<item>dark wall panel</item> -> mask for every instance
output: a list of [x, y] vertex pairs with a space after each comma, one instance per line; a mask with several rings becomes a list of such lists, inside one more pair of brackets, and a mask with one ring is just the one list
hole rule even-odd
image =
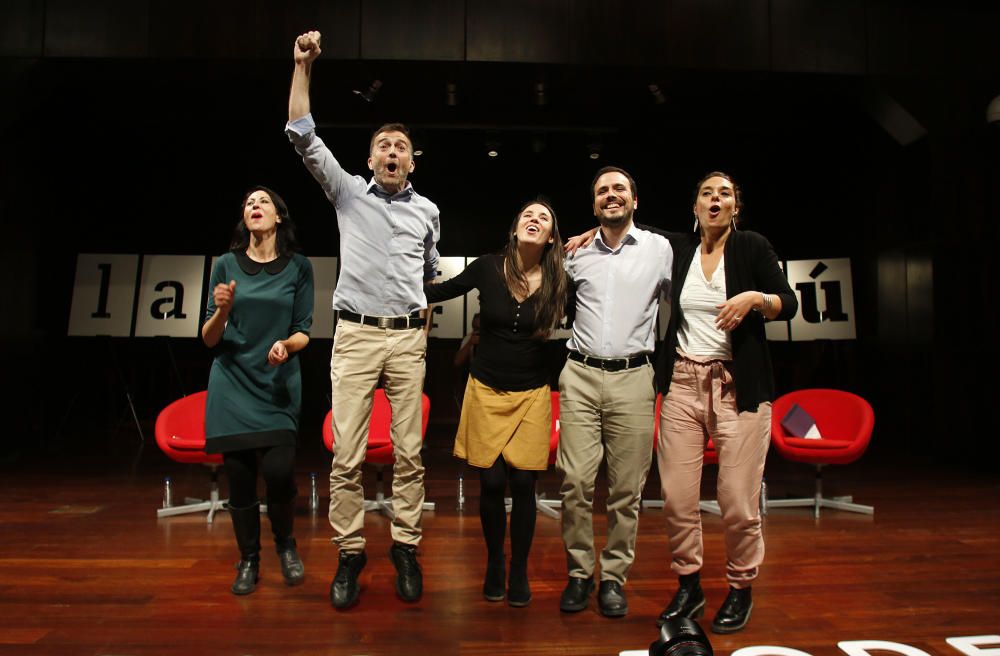
[[570, 23], [567, 19], [570, 9], [570, 0], [553, 0], [543, 3], [533, 2], [529, 0], [512, 0], [502, 3], [495, 0], [467, 0], [467, 58], [471, 61], [493, 61], [551, 63], [564, 63], [570, 61]]
[[251, 59], [290, 59], [294, 37], [303, 32], [318, 28], [323, 34], [323, 58], [357, 58], [359, 54], [359, 29], [360, 11], [358, 0], [339, 2], [331, 0], [317, 3], [286, 5], [275, 0], [218, 0], [207, 4], [200, 0], [152, 0], [151, 15], [151, 56], [166, 58]]
[[842, 0], [819, 2], [802, 2], [798, 0], [770, 0], [772, 70], [785, 71], [848, 74], [864, 74], [866, 70], [865, 7], [863, 0]]
[[47, 0], [46, 15], [44, 55], [54, 57], [71, 57], [94, 58], [115, 57], [122, 58], [145, 57], [148, 53], [148, 43], [149, 3], [143, 0], [96, 0], [82, 4], [71, 0]]
[[667, 41], [669, 14], [669, 4], [660, 0], [638, 0], [620, 3], [610, 3], [600, 0], [579, 0], [572, 3], [570, 19], [571, 25], [571, 51], [573, 62], [618, 65], [658, 65], [667, 63]]
[[[940, 3], [915, 5], [901, 0], [870, 0], [868, 10], [869, 73], [875, 75], [945, 74], [958, 71], [972, 64], [976, 57], [970, 53], [989, 47], [988, 43], [996, 41], [999, 25], [994, 24], [991, 28], [976, 24], [975, 16], [990, 14], [982, 10], [973, 11], [959, 5]], [[977, 74], [984, 70], [982, 66], [997, 66], [981, 60], [971, 72]]]
[[743, 70], [767, 70], [770, 64], [768, 10], [768, 0], [671, 0], [667, 44], [669, 64], [680, 68]]
[[465, 0], [370, 0], [364, 3], [362, 11], [361, 58], [368, 59], [448, 60], [459, 61], [465, 58]]
[[44, 0], [5, 0], [0, 6], [0, 56], [17, 57], [40, 57], [42, 52], [44, 29]]

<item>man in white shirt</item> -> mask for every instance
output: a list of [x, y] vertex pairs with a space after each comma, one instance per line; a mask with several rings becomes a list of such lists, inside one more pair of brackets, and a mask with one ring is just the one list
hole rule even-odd
[[565, 474], [561, 490], [563, 508], [562, 532], [567, 554], [569, 580], [559, 603], [563, 612], [583, 611], [594, 588], [595, 552], [592, 520], [595, 479], [602, 459], [606, 454], [609, 489], [607, 508], [609, 540], [601, 553], [601, 579], [598, 600], [601, 613], [609, 617], [625, 616], [628, 608], [623, 588], [633, 561], [642, 488], [651, 464], [654, 426], [655, 384], [652, 362], [659, 298], [668, 295], [673, 253], [666, 238], [635, 227], [632, 220], [637, 203], [635, 182], [627, 172], [614, 166], [599, 170], [592, 185], [594, 213], [601, 225], [593, 242], [566, 260], [566, 271], [576, 287], [576, 314], [568, 347], [570, 356], [560, 376], [560, 439], [556, 467]]

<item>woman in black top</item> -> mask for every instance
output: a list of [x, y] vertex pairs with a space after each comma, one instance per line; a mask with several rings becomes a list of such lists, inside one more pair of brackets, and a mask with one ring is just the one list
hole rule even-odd
[[507, 521], [503, 495], [509, 482], [513, 503], [511, 515], [511, 555], [507, 597], [510, 606], [527, 606], [531, 597], [526, 568], [535, 525], [535, 483], [538, 471], [547, 469], [551, 423], [551, 393], [544, 358], [544, 341], [562, 318], [566, 292], [562, 244], [554, 211], [548, 203], [538, 200], [524, 204], [512, 224], [503, 254], [481, 256], [453, 279], [425, 287], [428, 303], [442, 302], [478, 288], [480, 295], [480, 339], [472, 361], [453, 453], [479, 469], [481, 482], [480, 515], [489, 558], [482, 592], [490, 602], [504, 599], [505, 567], [503, 548]]
[[752, 609], [751, 588], [764, 554], [759, 505], [760, 488], [770, 435], [771, 402], [774, 397], [774, 386], [764, 327], [765, 320], [788, 320], [796, 314], [797, 300], [785, 278], [770, 243], [759, 233], [737, 230], [742, 205], [739, 188], [728, 174], [712, 171], [696, 184], [694, 204], [695, 225], [692, 234], [670, 233], [674, 256], [672, 283], [672, 312], [658, 367], [663, 400], [658, 448], [658, 459], [672, 559], [671, 568], [679, 577], [679, 590], [660, 616], [660, 624], [675, 617], [699, 617], [706, 603], [699, 579], [703, 550], [698, 498], [705, 441], [711, 436], [719, 457], [718, 496], [724, 526], [729, 594], [713, 620], [712, 631], [729, 634], [745, 627]]

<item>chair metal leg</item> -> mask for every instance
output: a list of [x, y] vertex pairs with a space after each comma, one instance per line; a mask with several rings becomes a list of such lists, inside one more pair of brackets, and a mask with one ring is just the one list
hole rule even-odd
[[229, 499], [220, 499], [218, 479], [218, 474], [214, 466], [211, 473], [211, 481], [210, 496], [208, 500], [190, 497], [185, 497], [184, 505], [178, 505], [157, 509], [157, 518], [161, 518], [193, 513], [208, 511], [207, 518], [207, 523], [213, 523], [216, 512], [225, 508]]
[[786, 499], [767, 499], [767, 508], [813, 507], [814, 518], [819, 519], [821, 508], [827, 508], [870, 515], [874, 514], [874, 506], [853, 503], [853, 497], [849, 495], [830, 497], [824, 497], [822, 490], [822, 478], [821, 473], [822, 465], [817, 465], [815, 484], [815, 491], [812, 497]]
[[[376, 475], [376, 492], [375, 499], [371, 500], [366, 499], [363, 503], [364, 512], [380, 512], [386, 516], [389, 520], [394, 520], [395, 516], [392, 505], [394, 500], [391, 496], [386, 497], [384, 493], [383, 478], [383, 472], [381, 467], [378, 467]], [[436, 507], [436, 502], [423, 502], [421, 508], [425, 511], [435, 511]]]

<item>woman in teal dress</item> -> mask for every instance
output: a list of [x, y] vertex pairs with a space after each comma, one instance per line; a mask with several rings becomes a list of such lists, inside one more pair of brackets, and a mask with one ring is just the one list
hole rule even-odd
[[308, 345], [313, 307], [313, 272], [309, 260], [297, 252], [294, 228], [284, 201], [274, 191], [257, 186], [244, 197], [241, 220], [236, 227], [230, 251], [220, 257], [213, 268], [202, 338], [215, 354], [209, 378], [206, 413], [206, 452], [222, 453], [230, 489], [229, 508], [240, 555], [232, 594], [243, 595], [253, 592], [259, 576], [260, 514], [256, 488], [258, 470], [264, 478], [267, 491], [267, 509], [284, 580], [289, 586], [303, 582], [304, 570], [292, 533], [295, 502], [294, 460], [301, 402], [301, 373], [297, 353]]

